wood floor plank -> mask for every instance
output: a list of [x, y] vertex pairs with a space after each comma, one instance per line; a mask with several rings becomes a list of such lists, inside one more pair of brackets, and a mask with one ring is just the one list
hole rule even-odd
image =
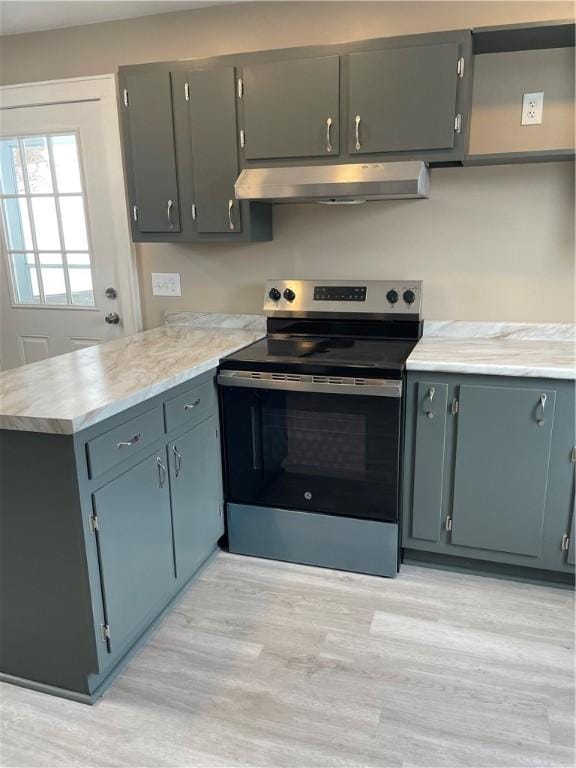
[[0, 688], [1, 724], [0, 763], [7, 768], [34, 766], [216, 768], [227, 766], [355, 768], [497, 768], [571, 766], [574, 762], [574, 596], [565, 590], [408, 566], [392, 580], [219, 553], [124, 671], [99, 704], [89, 707], [4, 684]]

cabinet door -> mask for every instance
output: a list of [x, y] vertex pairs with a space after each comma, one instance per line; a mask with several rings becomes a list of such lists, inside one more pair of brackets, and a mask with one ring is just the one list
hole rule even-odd
[[453, 501], [452, 544], [536, 557], [541, 553], [550, 452], [556, 392], [549, 390], [477, 386], [460, 386]]
[[237, 137], [235, 102], [235, 73], [232, 67], [191, 71], [187, 75], [189, 104], [196, 231], [208, 233], [228, 232], [232, 233], [241, 231], [239, 206], [234, 194], [234, 184], [238, 176]]
[[162, 608], [174, 584], [174, 568], [169, 489], [163, 451], [162, 456], [155, 453], [110, 483], [94, 493], [93, 502], [98, 524], [97, 536], [106, 619], [111, 632], [110, 647], [112, 652], [119, 650], [140, 633]]
[[223, 533], [221, 461], [216, 419], [210, 418], [182, 435], [169, 445], [173, 524], [177, 579], [183, 581], [190, 577], [211, 552]]
[[416, 427], [413, 466], [413, 480], [410, 535], [414, 538], [438, 543], [441, 533], [444, 502], [443, 490], [446, 470], [446, 434], [448, 385], [428, 382], [419, 382], [417, 387], [416, 414]]
[[454, 146], [456, 93], [458, 80], [457, 69], [459, 46], [455, 43], [417, 46], [351, 54], [349, 58], [349, 85], [348, 144], [350, 154], [398, 152], [449, 149]]
[[244, 153], [245, 159], [268, 159], [296, 157], [329, 156], [339, 155], [339, 56], [323, 57], [249, 65], [243, 69], [244, 89], [243, 103], [246, 144]]
[[121, 79], [126, 90], [123, 113], [127, 123], [129, 144], [126, 153], [129, 174], [132, 178], [130, 194], [131, 215], [133, 226], [139, 233], [180, 232], [177, 178], [172, 107], [171, 74], [164, 70], [143, 72], [128, 72]]

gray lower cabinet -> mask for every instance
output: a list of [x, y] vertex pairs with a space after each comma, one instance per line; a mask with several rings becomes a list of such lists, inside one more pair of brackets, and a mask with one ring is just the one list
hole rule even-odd
[[244, 93], [242, 99], [245, 136], [244, 159], [251, 160], [332, 156], [339, 155], [339, 55], [288, 60], [272, 61], [245, 65], [242, 70]]
[[[90, 703], [103, 693], [118, 669], [215, 548], [223, 532], [222, 496], [217, 403], [213, 370], [71, 436], [0, 430], [0, 449], [2, 453], [0, 492], [0, 602], [3, 611], [0, 626], [0, 679]], [[114, 461], [104, 461], [104, 453], [114, 457]], [[31, 467], [34, 471], [34, 482], [30, 482]]]
[[505, 552], [537, 558], [542, 550], [543, 525], [548, 482], [552, 429], [554, 422], [555, 390], [461, 385], [459, 389], [459, 406], [453, 492], [451, 544]]
[[161, 69], [148, 69], [144, 71], [129, 70], [120, 74], [120, 107], [124, 130], [124, 141], [130, 214], [133, 235], [137, 240], [143, 233], [163, 233], [172, 235], [180, 231], [180, 221], [173, 118], [171, 72]]
[[150, 623], [164, 603], [168, 594], [173, 590], [174, 572], [170, 495], [166, 466], [162, 454], [155, 452], [93, 494], [94, 521], [101, 575], [102, 590], [105, 610], [105, 624], [110, 630], [109, 644], [112, 650], [122, 649]]
[[356, 53], [349, 55], [349, 85], [348, 150], [350, 154], [375, 154], [441, 150], [452, 150], [458, 131], [462, 131], [462, 124], [455, 126], [457, 88], [459, 80], [457, 71], [460, 47], [456, 42], [440, 44], [414, 46]]
[[574, 494], [574, 465], [571, 460], [574, 443], [574, 382], [450, 374], [420, 374], [408, 373], [403, 488], [403, 548], [408, 556], [428, 554], [487, 561], [493, 564], [570, 574], [573, 559], [571, 555]]
[[186, 581], [206, 557], [206, 553], [224, 533], [223, 512], [223, 502], [221, 488], [221, 467], [219, 435], [216, 418], [212, 417], [172, 441], [168, 447], [168, 459], [170, 463], [170, 484], [171, 488], [176, 574], [179, 581]]

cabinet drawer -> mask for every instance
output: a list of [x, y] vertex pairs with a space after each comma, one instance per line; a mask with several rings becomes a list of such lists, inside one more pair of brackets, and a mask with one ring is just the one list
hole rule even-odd
[[164, 402], [166, 425], [166, 431], [170, 432], [179, 427], [188, 427], [198, 423], [216, 410], [216, 393], [213, 378], [199, 385], [191, 388], [182, 394]]
[[92, 479], [124, 461], [144, 447], [158, 439], [163, 433], [163, 424], [161, 406], [157, 407], [138, 416], [88, 442], [86, 446], [89, 474]]

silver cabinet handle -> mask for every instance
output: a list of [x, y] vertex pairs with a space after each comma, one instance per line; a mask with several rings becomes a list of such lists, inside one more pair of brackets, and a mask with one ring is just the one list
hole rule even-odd
[[358, 152], [361, 148], [360, 137], [360, 125], [361, 119], [360, 115], [356, 115], [355, 120], [355, 147]]
[[117, 443], [117, 448], [128, 447], [130, 447], [139, 442], [142, 436], [142, 434], [140, 433], [136, 433], [130, 440], [126, 441], [122, 441]]
[[160, 457], [157, 457], [157, 464], [159, 476], [159, 487], [163, 489], [165, 482], [167, 473], [167, 469], [165, 465], [161, 461]]
[[432, 409], [432, 404], [435, 394], [435, 387], [430, 387], [428, 391], [427, 396], [429, 402], [429, 406], [428, 410], [425, 410], [426, 416], [430, 419], [434, 418], [434, 413]]
[[332, 118], [328, 117], [326, 121], [326, 152], [332, 152], [331, 135]]
[[190, 410], [196, 407], [200, 404], [201, 400], [201, 398], [197, 398], [193, 403], [183, 405], [185, 410]]
[[170, 228], [173, 228], [174, 226], [172, 219], [172, 215], [173, 201], [169, 198], [167, 205], [167, 215], [168, 223]]
[[172, 445], [172, 451], [174, 455], [175, 463], [174, 461], [175, 471], [175, 475], [177, 478], [181, 470], [182, 460], [182, 456], [177, 449], [176, 445]]
[[234, 200], [230, 199], [228, 202], [228, 225], [230, 230], [232, 231], [236, 228], [232, 219], [232, 212], [234, 204]]
[[544, 417], [545, 415], [545, 407], [547, 399], [546, 393], [542, 393], [539, 398], [537, 406], [537, 424], [540, 428], [544, 425], [545, 421]]
[[568, 551], [570, 543], [570, 536], [566, 533], [564, 533], [561, 540], [561, 551], [564, 552]]

